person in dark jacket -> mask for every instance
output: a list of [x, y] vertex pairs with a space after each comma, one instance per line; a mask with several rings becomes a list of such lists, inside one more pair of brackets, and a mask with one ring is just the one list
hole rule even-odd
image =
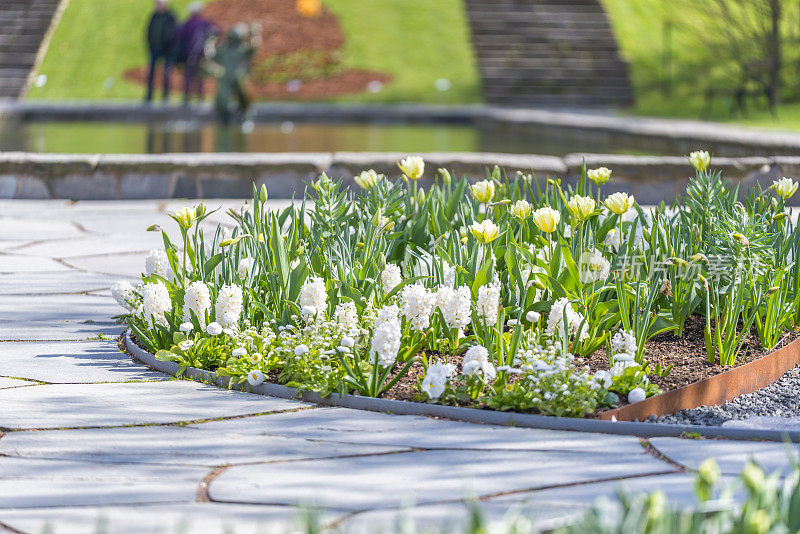
[[175, 16], [168, 7], [168, 0], [157, 0], [155, 10], [150, 19], [147, 31], [147, 41], [150, 57], [147, 92], [145, 99], [148, 103], [152, 100], [153, 92], [154, 73], [157, 63], [162, 59], [164, 65], [163, 88], [163, 100], [168, 100], [170, 87], [169, 79], [172, 62], [172, 48], [176, 24]]
[[175, 35], [175, 42], [179, 52], [179, 62], [185, 63], [184, 103], [188, 104], [193, 92], [198, 98], [202, 100], [203, 84], [203, 79], [201, 71], [201, 66], [204, 56], [204, 50], [208, 39], [218, 32], [216, 26], [209, 20], [202, 16], [202, 3], [196, 2], [189, 6], [189, 18], [178, 29]]

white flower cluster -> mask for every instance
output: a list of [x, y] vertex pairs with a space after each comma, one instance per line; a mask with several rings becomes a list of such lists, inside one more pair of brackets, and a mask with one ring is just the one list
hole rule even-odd
[[159, 280], [157, 282], [144, 284], [142, 291], [143, 300], [142, 307], [142, 312], [146, 320], [150, 321], [154, 324], [159, 324], [165, 326], [168, 324], [164, 314], [172, 309], [172, 302], [169, 295], [169, 291], [163, 281]]
[[237, 273], [240, 280], [245, 280], [252, 269], [254, 262], [253, 258], [248, 257], [244, 257], [239, 260], [237, 267]]
[[334, 318], [338, 324], [342, 326], [349, 335], [353, 336], [357, 334], [359, 330], [359, 321], [357, 309], [355, 303], [351, 301], [346, 301], [337, 305], [334, 311]]
[[581, 255], [580, 262], [580, 278], [582, 283], [587, 284], [599, 281], [604, 281], [608, 278], [610, 271], [610, 262], [604, 258], [599, 251], [592, 249]]
[[313, 277], [306, 281], [301, 288], [299, 296], [299, 303], [304, 319], [311, 320], [323, 315], [327, 309], [327, 293], [325, 283], [321, 277]]
[[389, 305], [378, 310], [378, 314], [375, 323], [370, 351], [370, 355], [377, 355], [378, 364], [384, 367], [389, 367], [393, 365], [399, 352], [402, 332], [399, 317], [399, 308], [394, 305]]
[[405, 287], [401, 292], [400, 299], [403, 315], [410, 324], [413, 330], [422, 331], [426, 329], [430, 324], [430, 316], [434, 309], [436, 302], [436, 294], [427, 290], [422, 284], [413, 284]]
[[611, 344], [614, 363], [611, 370], [611, 375], [616, 376], [621, 375], [628, 367], [634, 367], [638, 365], [635, 361], [635, 355], [637, 351], [637, 344], [634, 334], [621, 329], [611, 338]]
[[381, 273], [381, 282], [384, 293], [387, 294], [402, 282], [402, 277], [400, 268], [398, 265], [391, 263], [387, 263], [384, 269]]
[[235, 285], [223, 285], [219, 290], [215, 307], [215, 316], [218, 322], [224, 327], [230, 327], [238, 323], [240, 317], [242, 312], [243, 296], [241, 288]]
[[476, 305], [478, 316], [485, 319], [487, 324], [492, 325], [497, 324], [498, 311], [500, 299], [500, 285], [498, 280], [494, 282], [480, 287], [478, 291], [478, 297]]
[[444, 393], [447, 384], [449, 380], [453, 375], [456, 367], [452, 364], [439, 362], [438, 361], [428, 366], [425, 377], [422, 382], [421, 386], [421, 390], [428, 395], [429, 399], [436, 400]]
[[201, 281], [194, 281], [186, 288], [184, 298], [184, 321], [191, 321], [191, 311], [196, 315], [201, 326], [205, 327], [206, 312], [210, 310], [211, 306], [211, 302], [210, 291], [206, 284]]
[[165, 279], [170, 280], [172, 275], [168, 259], [166, 253], [161, 249], [151, 249], [148, 253], [145, 260], [145, 271], [147, 275], [155, 274]]
[[484, 347], [476, 345], [470, 347], [466, 352], [462, 362], [462, 373], [465, 375], [475, 375], [482, 374], [489, 380], [494, 380], [496, 377], [496, 371], [495, 367], [489, 360], [489, 351]]
[[455, 290], [442, 285], [438, 290], [436, 297], [436, 305], [441, 311], [445, 321], [449, 328], [454, 328], [460, 331], [464, 329], [469, 323], [471, 319], [471, 309], [472, 303], [470, 290], [468, 286], [464, 285]]
[[140, 303], [140, 298], [137, 294], [135, 289], [128, 281], [117, 281], [111, 287], [111, 293], [113, 297], [119, 305], [129, 311], [134, 312]]
[[546, 334], [553, 336], [557, 333], [561, 336], [564, 335], [565, 317], [569, 336], [576, 336], [578, 341], [582, 341], [588, 338], [588, 326], [583, 315], [573, 309], [573, 307], [568, 298], [560, 298], [554, 302], [549, 313], [547, 321]]

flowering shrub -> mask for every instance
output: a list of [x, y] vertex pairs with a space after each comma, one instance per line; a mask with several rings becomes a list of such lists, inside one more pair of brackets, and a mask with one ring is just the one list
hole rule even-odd
[[[765, 350], [775, 346], [782, 334], [800, 324], [800, 277], [795, 259], [800, 253], [800, 235], [785, 210], [785, 201], [795, 193], [798, 185], [785, 177], [766, 190], [751, 191], [740, 201], [719, 174], [709, 170], [710, 156], [697, 152], [688, 158], [697, 171], [681, 202], [644, 211], [624, 192], [603, 196], [601, 189], [612, 177], [609, 168], [587, 169], [574, 188], [553, 179], [541, 184], [529, 175], [503, 176], [497, 167], [487, 179], [471, 185], [440, 168], [427, 192], [417, 185], [426, 172], [424, 159], [412, 156], [399, 162], [401, 176], [395, 181], [370, 169], [355, 177], [356, 191], [322, 174], [302, 201], [277, 212], [266, 208], [267, 188], [254, 189], [253, 202], [230, 212], [230, 222], [212, 229], [203, 222], [212, 213], [202, 204], [170, 214], [178, 233], [156, 226], [149, 229], [163, 233], [164, 248], [148, 252], [141, 284], [117, 283], [111, 289], [136, 340], [163, 359], [212, 370], [254, 387], [267, 379], [324, 394], [388, 395], [400, 382], [415, 389], [417, 400], [582, 417], [622, 402], [636, 402], [660, 392], [650, 379], [671, 371], [647, 361], [648, 340], [667, 331], [682, 337], [687, 319], [697, 313], [704, 319], [708, 362], [734, 363], [752, 326]], [[607, 369], [590, 370], [588, 357], [607, 359]]]

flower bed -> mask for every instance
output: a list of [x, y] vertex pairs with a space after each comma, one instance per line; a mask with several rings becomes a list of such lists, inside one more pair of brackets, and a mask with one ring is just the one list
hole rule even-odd
[[[395, 181], [369, 170], [355, 178], [360, 190], [350, 192], [324, 174], [308, 188], [313, 210], [304, 201], [277, 212], [266, 209], [267, 190], [254, 191], [253, 203], [230, 213], [231, 224], [206, 234], [200, 224], [211, 212], [202, 204], [170, 215], [179, 227], [175, 243], [162, 227], [165, 248], [149, 252], [141, 286], [116, 283], [111, 292], [128, 311], [124, 316], [139, 344], [162, 360], [176, 361], [180, 369], [200, 368], [254, 388], [266, 380], [322, 395], [335, 393], [585, 418], [662, 393], [661, 388], [698, 380], [767, 353], [792, 336], [799, 319], [800, 277], [796, 261], [800, 239], [783, 204], [798, 187], [788, 179], [779, 180], [766, 190], [750, 191], [741, 202], [719, 174], [710, 171], [708, 153], [693, 153], [689, 159], [697, 172], [680, 203], [643, 210], [627, 193], [601, 194], [612, 173], [605, 168], [586, 170], [575, 188], [521, 174], [507, 178], [496, 168], [487, 179], [471, 185], [439, 168], [434, 185], [427, 193], [416, 185], [425, 172], [423, 159], [411, 156], [399, 163], [403, 175]], [[684, 357], [663, 361], [671, 346]]]

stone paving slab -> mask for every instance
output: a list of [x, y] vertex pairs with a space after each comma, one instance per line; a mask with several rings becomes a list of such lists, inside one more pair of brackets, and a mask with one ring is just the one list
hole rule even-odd
[[[163, 239], [160, 233], [154, 232], [145, 232], [146, 227], [136, 234], [127, 233], [89, 237], [83, 236], [70, 239], [55, 239], [22, 246], [10, 252], [33, 256], [55, 258], [75, 258], [85, 256], [92, 256], [105, 255], [106, 259], [118, 254], [128, 254], [132, 252], [146, 252], [153, 248], [163, 248]], [[141, 268], [145, 265], [142, 261]]]
[[75, 294], [103, 288], [109, 288], [119, 277], [72, 271], [55, 273], [13, 273], [0, 275], [0, 294], [7, 296], [15, 296], [53, 294]]
[[127, 354], [120, 352], [116, 340], [107, 341], [59, 342], [45, 343], [31, 342], [7, 343], [3, 345], [2, 358], [0, 358], [0, 375], [19, 377], [51, 383], [67, 383], [121, 382], [135, 380], [163, 380], [169, 378], [164, 374], [150, 370], [132, 360]]
[[662, 462], [642, 453], [637, 456], [631, 455], [504, 451], [436, 450], [328, 460], [230, 467], [210, 483], [209, 492], [211, 499], [221, 502], [319, 505], [328, 508], [357, 510], [380, 507], [398, 507], [412, 499], [417, 503], [428, 503], [581, 482], [605, 478], [659, 473], [672, 470]]
[[1, 376], [0, 377], [0, 389], [12, 388], [16, 387], [27, 386], [36, 384], [36, 382]]
[[51, 272], [69, 271], [70, 268], [52, 259], [48, 258], [18, 254], [4, 253], [0, 255], [0, 274], [11, 273]]
[[[291, 528], [296, 524], [300, 524], [299, 511], [288, 507], [274, 506], [231, 505], [206, 502], [190, 503], [92, 507], [69, 507], [14, 510], [0, 510], [0, 522], [23, 532], [37, 534], [45, 531], [51, 534], [124, 534], [279, 534], [303, 531], [299, 528]], [[327, 523], [337, 519], [342, 515], [323, 511], [319, 515], [322, 522]]]
[[115, 277], [128, 279], [140, 277], [144, 271], [145, 265], [146, 252], [129, 253], [107, 256], [88, 256], [68, 258], [61, 261], [77, 270], [93, 272], [100, 274], [104, 274]]
[[453, 449], [581, 451], [599, 453], [611, 452], [640, 455], [643, 449], [637, 438], [629, 436], [607, 435], [482, 425], [435, 419], [419, 416], [400, 416], [342, 408], [321, 408], [311, 411], [288, 414], [276, 414], [239, 420], [218, 421], [200, 424], [195, 427], [223, 432], [250, 433], [289, 436], [300, 436], [310, 439], [347, 443], [378, 444], [430, 449]]
[[208, 469], [203, 467], [132, 464], [116, 464], [112, 465], [99, 463], [0, 457], [0, 509], [55, 506], [73, 506], [191, 501], [195, 498], [199, 483], [208, 473]]
[[82, 320], [74, 320], [48, 321], [10, 321], [0, 320], [0, 341], [35, 341], [39, 340], [52, 341], [70, 340], [75, 341], [86, 341], [101, 336], [105, 339], [116, 339], [126, 327], [124, 325], [107, 321], [101, 323]]
[[316, 458], [378, 454], [411, 449], [401, 446], [359, 445], [322, 442], [300, 438], [222, 433], [181, 426], [153, 426], [149, 427], [136, 427], [26, 432], [11, 432], [0, 438], [0, 454], [15, 457], [44, 458], [48, 459], [116, 463], [143, 463], [173, 465], [215, 466], [262, 462], [280, 462]]
[[42, 217], [41, 206], [43, 205], [39, 203], [39, 208], [31, 218], [24, 219], [5, 216], [0, 216], [0, 240], [15, 239], [19, 239], [22, 235], [28, 241], [78, 236], [84, 233], [70, 221], [63, 221], [55, 220], [49, 217]]
[[112, 317], [118, 315], [123, 311], [115, 301], [108, 296], [104, 296], [77, 294], [59, 295], [13, 296], [0, 294], [0, 309], [4, 310], [3, 319], [9, 321], [31, 321], [37, 323], [48, 323], [53, 324], [71, 321], [76, 322], [95, 321], [102, 324], [110, 322]]
[[154, 382], [82, 384], [55, 384], [44, 387], [18, 388], [0, 390], [0, 406], [14, 406], [13, 410], [0, 412], [0, 427], [15, 429], [56, 428], [133, 425], [167, 423], [234, 416], [311, 407], [308, 403], [267, 397], [222, 389], [214, 386], [188, 381], [167, 380]]
[[671, 460], [691, 469], [696, 469], [706, 458], [714, 458], [724, 474], [739, 475], [746, 463], [752, 458], [768, 473], [776, 471], [786, 474], [791, 470], [791, 462], [788, 453], [797, 454], [797, 446], [791, 446], [787, 448], [786, 444], [771, 442], [750, 442], [715, 440], [692, 440], [676, 438], [654, 438], [649, 441], [655, 448]]

